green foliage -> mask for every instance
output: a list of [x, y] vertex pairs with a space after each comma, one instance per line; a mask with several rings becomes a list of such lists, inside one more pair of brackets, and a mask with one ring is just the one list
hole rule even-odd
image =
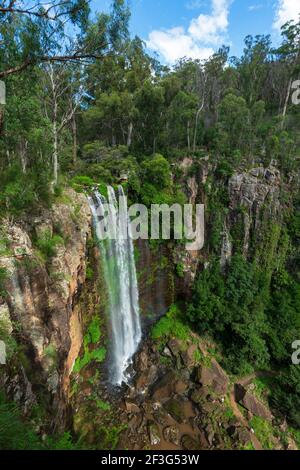
[[99, 399], [97, 399], [96, 402], [97, 407], [102, 411], [106, 411], [106, 412], [111, 410], [111, 408], [110, 404]]
[[40, 439], [34, 431], [32, 425], [28, 425], [22, 416], [16, 404], [7, 402], [2, 392], [0, 395], [0, 448], [3, 450], [41, 450], [43, 447]]
[[251, 419], [250, 424], [251, 428], [253, 428], [254, 432], [262, 446], [264, 450], [273, 450], [274, 448], [274, 444], [272, 440], [272, 439], [274, 432], [271, 424], [267, 421], [262, 418], [255, 416]]
[[38, 168], [24, 175], [18, 165], [14, 165], [5, 170], [0, 170], [0, 215], [11, 214], [15, 216], [20, 216], [25, 210], [31, 210], [41, 204], [49, 205], [51, 199], [49, 189], [47, 173], [43, 170]]
[[176, 266], [176, 274], [179, 278], [183, 278], [185, 272], [183, 263], [178, 263]]
[[50, 230], [46, 230], [38, 240], [37, 238], [36, 244], [38, 248], [46, 260], [50, 259], [55, 256], [56, 256], [58, 247], [64, 245], [64, 241], [62, 237], [59, 235], [53, 235]]
[[84, 449], [83, 445], [81, 445], [80, 441], [76, 442], [74, 442], [70, 432], [66, 432], [62, 434], [63, 435], [52, 437], [53, 436], [48, 436], [44, 444], [46, 450], [52, 450], [56, 451], [63, 450], [82, 450]]
[[142, 172], [143, 170], [145, 180], [150, 183], [157, 189], [162, 189], [170, 187], [171, 181], [170, 167], [168, 162], [162, 155], [156, 154], [153, 157], [143, 162], [142, 167]]
[[223, 160], [219, 162], [216, 169], [216, 176], [220, 178], [230, 178], [233, 174], [234, 171], [232, 166], [227, 160]]
[[100, 427], [98, 434], [101, 444], [101, 449], [109, 450], [113, 450], [117, 447], [119, 440], [120, 435], [127, 427], [125, 424], [124, 425], [114, 426], [108, 426], [104, 427], [104, 426]]
[[76, 191], [81, 192], [87, 190], [91, 190], [95, 184], [93, 180], [90, 177], [86, 176], [74, 176], [70, 182], [71, 185]]
[[95, 361], [99, 363], [103, 362], [106, 356], [106, 351], [105, 347], [101, 347], [95, 348], [95, 346], [100, 340], [102, 336], [100, 325], [98, 317], [95, 317], [89, 325], [86, 333], [83, 340], [83, 346], [84, 350], [83, 357], [78, 357], [75, 362], [73, 370], [74, 373], [78, 373], [87, 365], [92, 361]]
[[283, 413], [287, 416], [289, 423], [298, 430], [300, 429], [300, 373], [299, 366], [295, 365], [289, 365], [285, 371], [281, 372], [276, 382], [277, 387], [273, 388], [270, 399], [272, 404]]
[[263, 368], [268, 364], [269, 354], [265, 338], [266, 330], [266, 320], [264, 311], [259, 302], [259, 290], [255, 271], [252, 265], [239, 255], [234, 255], [225, 275], [221, 271], [218, 261], [213, 263], [210, 268], [202, 272], [196, 282], [192, 304], [188, 309], [188, 316], [199, 332], [212, 334], [222, 343], [226, 357], [224, 360], [228, 368], [235, 372], [245, 372], [249, 371], [249, 365], [254, 364], [258, 367]]
[[6, 292], [6, 288], [5, 288], [7, 277], [8, 279], [8, 274], [6, 269], [2, 267], [0, 267], [0, 296], [5, 296]]
[[101, 337], [101, 331], [99, 323], [99, 320], [96, 316], [89, 325], [88, 327], [86, 336], [84, 341], [93, 344], [97, 344]]
[[175, 337], [179, 339], [184, 341], [188, 339], [190, 332], [188, 326], [184, 324], [180, 318], [180, 313], [177, 306], [173, 304], [170, 308], [166, 315], [159, 320], [152, 328], [151, 335], [153, 340], [158, 340], [165, 339], [169, 337]]
[[1, 392], [0, 397], [0, 450], [77, 450], [82, 448], [79, 442], [75, 443], [72, 439], [71, 434], [67, 432], [61, 435], [55, 436], [47, 436], [46, 440], [42, 440], [35, 430], [35, 426], [34, 421], [27, 417], [25, 418], [16, 404], [12, 402], [7, 401], [4, 395]]

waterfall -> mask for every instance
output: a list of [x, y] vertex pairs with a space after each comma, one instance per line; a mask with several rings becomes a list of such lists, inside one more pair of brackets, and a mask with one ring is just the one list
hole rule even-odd
[[[134, 250], [126, 204], [125, 217], [118, 217], [118, 203], [114, 189], [108, 186], [108, 202], [97, 190], [90, 201], [96, 236], [100, 244], [101, 254], [109, 298], [109, 314], [112, 332], [112, 363], [110, 379], [113, 384], [118, 385], [128, 382], [128, 375], [127, 370], [133, 356], [137, 349], [141, 339], [141, 333], [137, 279], [134, 256]], [[103, 220], [106, 214], [108, 222], [107, 227], [114, 237], [104, 239]], [[126, 201], [121, 185], [118, 190], [121, 201]]]

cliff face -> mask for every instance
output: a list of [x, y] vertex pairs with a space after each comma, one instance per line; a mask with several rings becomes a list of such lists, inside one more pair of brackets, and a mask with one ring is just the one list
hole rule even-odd
[[1, 323], [7, 336], [13, 335], [17, 343], [12, 349], [7, 343], [7, 366], [2, 366], [0, 380], [9, 396], [27, 408], [36, 401], [36, 396], [40, 391], [47, 396], [48, 406], [53, 407], [56, 424], [63, 424], [65, 413], [65, 397], [68, 386], [70, 371], [79, 352], [82, 340], [81, 323], [81, 313], [77, 306], [77, 300], [86, 277], [86, 262], [87, 243], [91, 233], [91, 213], [86, 197], [68, 190], [52, 208], [43, 212], [40, 216], [29, 219], [20, 224], [5, 222], [2, 232], [5, 237], [6, 251], [0, 256], [0, 264], [5, 273], [5, 291], [1, 297], [0, 312]]
[[183, 282], [179, 283], [179, 294], [182, 289], [186, 295], [190, 293], [197, 271], [206, 267], [210, 260], [213, 253], [220, 257], [221, 266], [225, 267], [234, 253], [239, 252], [249, 259], [255, 257], [259, 248], [263, 246], [266, 232], [272, 224], [282, 224], [283, 208], [280, 198], [280, 194], [282, 182], [279, 170], [273, 166], [267, 168], [259, 167], [237, 172], [230, 176], [219, 176], [218, 168], [210, 163], [209, 157], [205, 157], [196, 164], [194, 160], [190, 158], [184, 159], [180, 166], [182, 174], [181, 181], [190, 204], [205, 204], [205, 246], [200, 252], [188, 252], [184, 250], [175, 254], [175, 262], [180, 262], [183, 267]]
[[[6, 365], [0, 365], [0, 387], [4, 387], [9, 397], [22, 406], [26, 414], [37, 401], [50, 412], [56, 430], [65, 426], [71, 388], [71, 402], [75, 430], [81, 433], [85, 427], [93, 428], [87, 433], [93, 443], [98, 442], [98, 430], [102, 425], [104, 447], [111, 424], [117, 426], [121, 434], [123, 423], [129, 428], [122, 438], [126, 448], [140, 448], [146, 445], [155, 449], [172, 447], [191, 448], [238, 448], [252, 444], [249, 425], [238, 416], [237, 409], [232, 413], [231, 405], [226, 401], [234, 392], [228, 388], [220, 394], [215, 385], [208, 382], [207, 395], [203, 394], [203, 377], [197, 377], [211, 360], [202, 349], [202, 339], [194, 335], [186, 325], [180, 325], [179, 331], [184, 333], [184, 341], [178, 341], [173, 333], [173, 323], [170, 334], [159, 341], [150, 338], [143, 343], [135, 359], [136, 374], [133, 388], [127, 391], [122, 398], [112, 396], [111, 390], [104, 387], [105, 365], [99, 374], [99, 364], [92, 360], [72, 375], [73, 384], [70, 388], [70, 374], [76, 359], [84, 349], [82, 345], [85, 328], [96, 313], [104, 317], [105, 307], [100, 313], [99, 305], [105, 301], [104, 281], [99, 268], [99, 249], [91, 249], [92, 221], [90, 209], [85, 196], [68, 190], [52, 208], [19, 223], [6, 220], [0, 236], [4, 241], [0, 247], [0, 267], [6, 274], [5, 289], [0, 290], [0, 332], [6, 344]], [[258, 257], [264, 262], [264, 249], [274, 257], [277, 249], [283, 209], [280, 194], [282, 182], [278, 171], [274, 166], [266, 169], [260, 167], [238, 172], [232, 175], [218, 175], [218, 171], [206, 157], [197, 163], [188, 157], [181, 164], [181, 183], [191, 204], [201, 203], [205, 204], [205, 247], [199, 252], [186, 251], [183, 245], [168, 243], [154, 247], [143, 241], [137, 243], [137, 267], [141, 310], [144, 333], [177, 299], [185, 300], [189, 298], [197, 272], [206, 268], [214, 255], [220, 257], [221, 266], [226, 267], [234, 253], [238, 252], [250, 259]], [[223, 432], [218, 433], [210, 419], [213, 407], [216, 411], [215, 421], [222, 419]], [[173, 415], [183, 404], [184, 416]], [[102, 332], [100, 340], [105, 342], [109, 333]], [[271, 239], [265, 235], [277, 227]], [[170, 383], [160, 382], [166, 374]], [[115, 415], [107, 413], [110, 406], [115, 411]], [[135, 442], [130, 432], [135, 433], [139, 429]], [[90, 344], [90, 353], [97, 345]], [[240, 435], [240, 431], [244, 433], [244, 442]]]

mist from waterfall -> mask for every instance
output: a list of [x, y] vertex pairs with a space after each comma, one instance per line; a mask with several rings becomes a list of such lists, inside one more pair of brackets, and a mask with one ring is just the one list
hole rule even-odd
[[[126, 210], [125, 217], [118, 217], [118, 201], [114, 190], [110, 185], [107, 189], [108, 193], [108, 201], [97, 190], [90, 200], [90, 204], [93, 216], [95, 233], [100, 245], [101, 254], [109, 299], [109, 314], [112, 332], [112, 363], [110, 369], [110, 380], [112, 384], [120, 385], [124, 382], [127, 383], [129, 378], [128, 368], [141, 340], [141, 330], [139, 308], [139, 301], [133, 242], [131, 237], [129, 219]], [[104, 237], [102, 223], [105, 213], [106, 207], [108, 207], [108, 219], [109, 229], [114, 235], [114, 239]], [[125, 201], [123, 188], [119, 185], [118, 192], [123, 202]]]

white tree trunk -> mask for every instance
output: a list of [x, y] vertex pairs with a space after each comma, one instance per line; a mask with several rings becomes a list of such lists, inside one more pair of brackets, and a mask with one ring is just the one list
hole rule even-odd
[[52, 130], [53, 128], [53, 184], [57, 186], [58, 178], [58, 130], [56, 118], [57, 104], [55, 104], [54, 116], [53, 125]]
[[191, 147], [190, 142], [190, 121], [188, 121], [187, 126], [187, 140], [188, 150], [189, 152]]
[[197, 139], [198, 125], [200, 114], [203, 108], [203, 102], [201, 106], [198, 110], [196, 116], [195, 125], [194, 136], [193, 147], [193, 151], [194, 153], [196, 149]]
[[23, 139], [21, 139], [20, 146], [20, 154], [22, 170], [23, 174], [27, 173], [26, 172], [27, 164], [27, 157], [28, 141]]
[[76, 116], [74, 112], [71, 123], [72, 125], [73, 144], [73, 164], [75, 165], [77, 162], [77, 129]]
[[133, 124], [131, 121], [128, 127], [127, 145], [127, 147], [130, 147], [132, 142], [133, 125]]
[[292, 82], [292, 78], [289, 79], [289, 81], [286, 96], [284, 105], [282, 115], [281, 129], [283, 129], [288, 105], [291, 90]]

